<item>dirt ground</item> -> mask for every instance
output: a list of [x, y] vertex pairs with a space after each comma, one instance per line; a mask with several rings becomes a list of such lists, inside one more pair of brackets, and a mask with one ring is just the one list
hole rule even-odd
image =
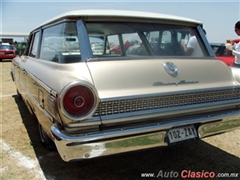
[[0, 170], [1, 174], [1, 179], [6, 180], [69, 180], [79, 180], [104, 179], [108, 180], [129, 179], [154, 179], [141, 177], [143, 173], [175, 172], [179, 176], [173, 179], [182, 179], [179, 174], [184, 170], [190, 170], [194, 172], [203, 171], [218, 173], [238, 173], [238, 177], [232, 178], [220, 178], [225, 180], [232, 179], [240, 179], [240, 129], [227, 133], [197, 141], [181, 144], [171, 147], [163, 147], [142, 151], [117, 155], [106, 157], [83, 161], [67, 163], [62, 160], [56, 151], [49, 151], [43, 148], [40, 142], [37, 126], [37, 120], [30, 114], [22, 101], [17, 97], [14, 83], [11, 78], [10, 73], [11, 65], [10, 61], [0, 62], [0, 131], [1, 129], [0, 140], [1, 144], [0, 148], [1, 152], [0, 156], [1, 164]]

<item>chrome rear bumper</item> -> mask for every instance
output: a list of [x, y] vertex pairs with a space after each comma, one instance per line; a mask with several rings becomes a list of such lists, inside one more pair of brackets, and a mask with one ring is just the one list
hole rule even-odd
[[168, 130], [174, 127], [189, 125], [193, 124], [198, 126], [197, 130], [200, 138], [217, 134], [233, 130], [240, 127], [240, 111], [234, 111], [236, 112], [214, 116], [202, 118], [197, 118], [189, 120], [184, 120], [176, 122], [162, 124], [158, 124], [151, 126], [123, 130], [119, 130], [108, 132], [99, 132], [95, 134], [77, 135], [68, 135], [61, 131], [55, 126], [51, 126], [51, 132], [59, 153], [61, 157], [64, 161], [71, 161], [91, 158], [108, 155], [138, 150], [161, 146], [165, 146], [169, 144], [166, 143], [166, 134]]

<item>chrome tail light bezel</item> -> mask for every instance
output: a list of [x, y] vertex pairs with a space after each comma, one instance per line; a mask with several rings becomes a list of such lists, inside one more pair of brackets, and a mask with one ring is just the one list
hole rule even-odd
[[[76, 121], [82, 121], [91, 118], [94, 114], [97, 109], [99, 101], [99, 97], [97, 91], [94, 86], [90, 83], [86, 81], [75, 81], [66, 85], [62, 90], [59, 95], [59, 103], [58, 103], [60, 111], [63, 115], [69, 119]], [[64, 107], [64, 98], [66, 94], [71, 88], [75, 87], [77, 86], [81, 86], [87, 88], [92, 93], [93, 97], [93, 102], [92, 106], [88, 112], [84, 115], [79, 115], [81, 116], [75, 115], [73, 115], [66, 111], [66, 110]]]

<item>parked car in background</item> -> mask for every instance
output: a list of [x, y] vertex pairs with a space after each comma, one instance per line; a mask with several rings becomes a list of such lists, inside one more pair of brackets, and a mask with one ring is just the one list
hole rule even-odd
[[234, 57], [233, 55], [228, 53], [228, 51], [226, 51], [226, 48], [224, 43], [212, 43], [210, 44], [218, 60], [222, 61], [228, 65], [231, 66], [233, 66], [234, 61]]
[[99, 54], [101, 54], [99, 55], [103, 54], [104, 47], [103, 44], [99, 43], [95, 43], [91, 45], [92, 50], [93, 54], [97, 54], [95, 55]]
[[[232, 66], [233, 66], [235, 57], [230, 53], [226, 50], [225, 43], [212, 43], [210, 44], [218, 60], [220, 60], [226, 63], [227, 65]], [[238, 43], [240, 40], [240, 39], [234, 39], [233, 41], [236, 43]]]
[[[16, 86], [18, 94], [23, 100], [32, 114], [36, 114], [39, 124], [39, 132], [43, 145], [50, 150], [56, 145], [58, 151], [63, 161], [72, 161], [162, 146], [172, 145], [202, 138], [233, 130], [240, 127], [240, 73], [238, 69], [232, 68], [217, 60], [205, 36], [201, 22], [186, 18], [168, 15], [144, 12], [108, 10], [84, 10], [68, 12], [41, 25], [30, 32], [29, 39], [25, 52], [22, 56], [18, 56], [12, 60], [11, 74]], [[181, 42], [188, 40], [194, 34], [200, 48], [198, 54], [194, 56], [186, 55]], [[91, 44], [93, 42], [102, 42], [101, 53], [96, 53]], [[110, 49], [119, 44], [117, 53], [112, 53]], [[125, 42], [129, 42], [128, 47], [124, 46]]]
[[12, 45], [6, 44], [0, 44], [0, 61], [2, 61], [2, 59], [12, 59], [16, 56], [15, 53], [15, 49]]

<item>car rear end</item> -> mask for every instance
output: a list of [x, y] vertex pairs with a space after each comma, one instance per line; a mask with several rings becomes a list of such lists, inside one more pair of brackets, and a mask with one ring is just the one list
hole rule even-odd
[[[60, 155], [65, 162], [145, 149], [155, 147], [175, 144], [202, 138], [233, 130], [240, 127], [240, 74], [237, 68], [232, 68], [217, 60], [204, 34], [201, 23], [197, 21], [176, 17], [149, 13], [108, 11], [94, 11], [92, 15], [87, 11], [81, 11], [65, 17], [76, 21], [76, 28], [82, 62], [68, 64], [60, 63], [54, 69], [54, 81], [48, 76], [41, 74], [44, 78], [50, 92], [55, 92], [53, 96], [48, 96], [46, 107], [52, 110], [52, 124], [50, 128], [50, 134], [56, 145]], [[196, 38], [200, 52], [195, 55], [186, 54], [185, 49], [191, 38]], [[95, 43], [103, 43], [103, 52], [95, 54], [91, 47], [93, 39], [97, 39]], [[117, 45], [120, 49], [119, 53], [111, 53], [111, 49]], [[64, 24], [67, 30], [71, 29], [72, 25]], [[134, 42], [127, 47], [123, 46], [127, 42]]]
[[[90, 119], [83, 119], [77, 122], [68, 124], [68, 131], [60, 130], [54, 125], [51, 129], [52, 133], [55, 138], [55, 142], [60, 151], [64, 152], [62, 158], [67, 161], [80, 158], [91, 158], [115, 153], [119, 153], [159, 146], [172, 145], [182, 142], [206, 137], [233, 130], [240, 127], [240, 89], [239, 82], [233, 78], [233, 72], [228, 69], [225, 65], [217, 61], [198, 61], [186, 62], [183, 60], [168, 60], [175, 64], [178, 70], [179, 74], [177, 78], [171, 77], [166, 71], [164, 67], [169, 62], [153, 59], [155, 60], [136, 60], [133, 62], [89, 62], [88, 66], [93, 77], [96, 91], [92, 91], [90, 87], [88, 91], [95, 94], [99, 102], [94, 107], [92, 103], [91, 108], [96, 107], [91, 113]], [[96, 127], [92, 122], [96, 122], [95, 120], [100, 119], [100, 124]], [[212, 70], [212, 66], [218, 69], [218, 73]], [[79, 102], [85, 102], [82, 98]], [[159, 79], [164, 76], [164, 80]], [[76, 130], [71, 132], [71, 128]]]
[[15, 50], [13, 46], [9, 45], [0, 45], [0, 59], [12, 59], [16, 56], [15, 54]]

